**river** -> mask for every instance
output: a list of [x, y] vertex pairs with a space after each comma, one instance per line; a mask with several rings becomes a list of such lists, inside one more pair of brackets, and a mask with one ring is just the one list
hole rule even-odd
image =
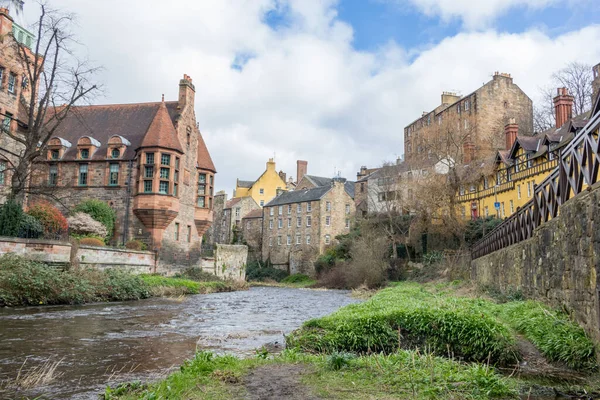
[[246, 291], [190, 296], [180, 299], [156, 298], [130, 302], [93, 304], [77, 306], [56, 306], [0, 309], [0, 381], [6, 382], [16, 377], [20, 368], [24, 371], [44, 363], [61, 361], [56, 370], [58, 378], [52, 383], [28, 393], [0, 387], [0, 398], [22, 398], [42, 395], [52, 399], [96, 399], [106, 385], [125, 381], [158, 379], [179, 366], [186, 359], [192, 357], [196, 349], [205, 349], [220, 353], [231, 353], [242, 356], [251, 355], [264, 344], [284, 341], [283, 335], [299, 327], [303, 321], [328, 314], [343, 306], [357, 301], [349, 296], [349, 292], [263, 287], [256, 287]]

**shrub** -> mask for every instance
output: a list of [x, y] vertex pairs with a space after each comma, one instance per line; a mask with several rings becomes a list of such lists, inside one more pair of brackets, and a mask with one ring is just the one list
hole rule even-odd
[[206, 282], [221, 281], [221, 278], [211, 273], [203, 271], [201, 268], [195, 267], [190, 267], [183, 271], [182, 273], [173, 275], [176, 278], [180, 278], [192, 280], [200, 282]]
[[127, 249], [139, 251], [144, 251], [148, 249], [147, 244], [139, 240], [131, 240], [127, 242], [126, 242], [125, 246]]
[[465, 231], [465, 241], [468, 245], [472, 245], [481, 239], [486, 235], [492, 231], [495, 227], [502, 223], [502, 220], [491, 216], [484, 218], [479, 218], [474, 220], [470, 220], [467, 224]]
[[78, 212], [71, 216], [67, 219], [70, 229], [71, 236], [77, 237], [94, 236], [105, 238], [108, 232], [106, 228], [103, 224], [98, 221], [94, 219], [88, 214], [82, 212]]
[[246, 281], [258, 281], [273, 280], [279, 282], [285, 278], [289, 275], [286, 271], [274, 268], [269, 265], [269, 263], [262, 265], [258, 262], [254, 262], [248, 264], [246, 268]]
[[44, 232], [44, 228], [39, 220], [32, 216], [27, 214], [23, 214], [20, 221], [19, 226], [19, 238], [38, 238], [42, 236]]
[[285, 278], [280, 282], [285, 283], [291, 284], [295, 283], [304, 283], [313, 282], [313, 279], [307, 275], [303, 274], [294, 274]]
[[23, 212], [21, 206], [13, 200], [9, 198], [0, 208], [0, 236], [16, 237], [19, 233], [20, 222], [22, 218]]
[[100, 247], [104, 247], [105, 245], [104, 241], [102, 239], [93, 237], [84, 237], [79, 240], [80, 245], [95, 246]]
[[115, 211], [105, 202], [93, 199], [89, 199], [80, 203], [74, 208], [73, 212], [82, 212], [90, 215], [92, 218], [101, 223], [106, 227], [108, 237], [112, 237], [116, 216]]
[[68, 227], [68, 222], [61, 212], [53, 205], [45, 201], [39, 201], [31, 206], [27, 211], [28, 214], [39, 220], [43, 227], [45, 235], [52, 236], [59, 235], [67, 231]]

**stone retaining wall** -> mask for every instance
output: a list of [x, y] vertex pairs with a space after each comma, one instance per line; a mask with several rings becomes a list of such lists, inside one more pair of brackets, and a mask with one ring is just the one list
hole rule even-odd
[[201, 261], [201, 268], [205, 271], [225, 279], [239, 280], [241, 281], [245, 280], [245, 276], [248, 253], [248, 246], [242, 245], [227, 245], [217, 244], [215, 251], [214, 258], [203, 258]]
[[598, 271], [600, 267], [600, 188], [581, 194], [560, 207], [560, 216], [537, 228], [530, 239], [472, 261], [471, 266], [471, 275], [473, 280], [482, 285], [490, 285], [503, 290], [513, 288], [522, 290], [526, 297], [540, 300], [552, 306], [567, 310], [586, 330], [596, 341], [600, 343], [600, 315]]

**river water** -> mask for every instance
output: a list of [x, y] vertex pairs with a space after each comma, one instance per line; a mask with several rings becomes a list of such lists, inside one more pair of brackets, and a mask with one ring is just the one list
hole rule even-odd
[[[0, 398], [6, 399], [40, 396], [52, 399], [96, 399], [106, 385], [125, 381], [158, 379], [176, 368], [185, 360], [193, 356], [196, 349], [205, 349], [220, 353], [231, 353], [243, 356], [254, 354], [256, 349], [267, 343], [284, 343], [283, 335], [297, 328], [306, 320], [328, 314], [343, 306], [357, 301], [349, 296], [349, 292], [337, 291], [258, 287], [245, 291], [189, 296], [179, 300], [160, 298], [131, 302], [92, 304], [88, 305], [0, 309], [0, 379], [5, 387], [0, 389]], [[29, 393], [6, 388], [6, 382], [16, 377], [20, 368], [24, 371], [44, 363], [61, 361], [56, 372], [59, 376], [53, 383]]]

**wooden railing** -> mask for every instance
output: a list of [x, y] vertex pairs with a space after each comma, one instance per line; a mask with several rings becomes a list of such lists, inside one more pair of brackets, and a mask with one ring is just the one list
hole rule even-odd
[[598, 181], [600, 166], [600, 142], [599, 137], [600, 113], [596, 113], [570, 143], [562, 150], [558, 160], [558, 165], [545, 180], [535, 187], [533, 199], [520, 208], [481, 240], [472, 246], [472, 258], [475, 259], [527, 239], [531, 237], [535, 228], [558, 215], [560, 206]]

